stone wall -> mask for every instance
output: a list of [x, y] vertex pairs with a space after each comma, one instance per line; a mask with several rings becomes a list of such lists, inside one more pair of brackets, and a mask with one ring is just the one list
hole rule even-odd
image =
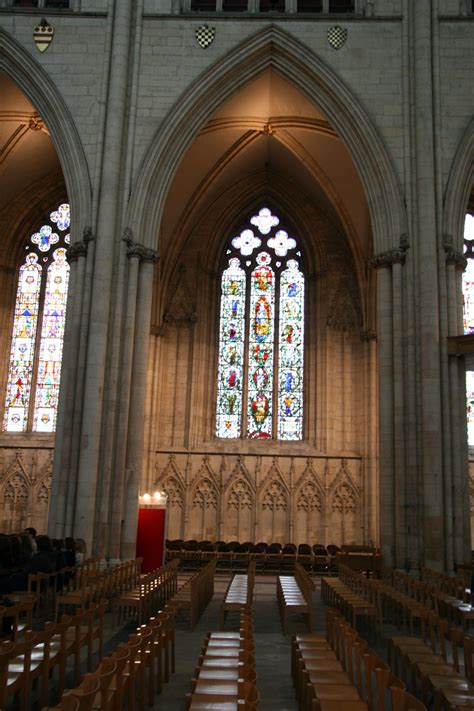
[[26, 443], [26, 438], [14, 437], [12, 442], [7, 445], [3, 443], [0, 449], [0, 531], [8, 533], [20, 531], [27, 526], [34, 526], [39, 533], [46, 533], [50, 498], [53, 452], [52, 441], [42, 444], [35, 442]]
[[157, 452], [155, 462], [156, 477], [153, 483], [154, 488], [165, 491], [168, 497], [168, 513], [167, 534], [169, 538], [193, 538], [199, 540], [251, 541], [337, 544], [368, 542], [370, 537], [364, 529], [363, 504], [365, 496], [361, 458], [340, 458], [242, 455], [175, 452]]

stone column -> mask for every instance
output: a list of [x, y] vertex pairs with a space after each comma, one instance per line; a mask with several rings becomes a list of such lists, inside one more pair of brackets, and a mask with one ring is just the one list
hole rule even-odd
[[111, 480], [112, 485], [110, 493], [104, 483], [104, 497], [111, 500], [111, 510], [109, 516], [109, 509], [103, 501], [103, 512], [101, 525], [108, 528], [107, 535], [109, 539], [109, 554], [111, 561], [118, 562], [120, 555], [120, 537], [115, 533], [121, 530], [125, 482], [127, 440], [129, 421], [129, 414], [136, 315], [137, 309], [137, 300], [138, 278], [140, 258], [143, 247], [132, 242], [128, 236], [125, 240], [127, 245], [126, 250], [129, 265], [127, 287], [126, 302], [122, 335], [123, 346], [121, 356], [120, 383], [118, 387], [118, 418], [115, 442], [115, 456], [113, 461], [114, 475]]
[[394, 432], [394, 403], [393, 380], [394, 375], [393, 352], [392, 276], [391, 272], [392, 254], [388, 252], [374, 257], [373, 266], [378, 269], [377, 276], [377, 329], [379, 396], [379, 496], [380, 542], [384, 565], [393, 566], [395, 562], [395, 489]]
[[406, 511], [406, 469], [405, 446], [405, 379], [404, 343], [403, 294], [402, 266], [405, 261], [405, 252], [403, 248], [393, 252], [392, 267], [393, 336], [394, 429], [394, 466], [395, 488], [395, 515], [396, 549], [395, 562], [397, 568], [405, 568], [407, 560]]
[[125, 490], [123, 535], [121, 541], [121, 559], [132, 559], [136, 553], [136, 540], [138, 509], [138, 500], [141, 477], [141, 467], [144, 432], [143, 426], [146, 400], [147, 370], [149, 344], [154, 265], [158, 260], [158, 255], [154, 250], [141, 248], [140, 253], [141, 259], [139, 275], [134, 343], [133, 352], [133, 379], [130, 396], [126, 465], [126, 470], [129, 474]]
[[55, 514], [50, 517], [49, 533], [52, 537], [61, 538], [70, 533], [66, 527], [68, 490], [71, 485], [69, 474], [69, 462], [73, 432], [73, 416], [76, 393], [77, 364], [79, 347], [87, 250], [87, 241], [77, 241], [68, 247], [66, 254], [70, 266], [68, 300], [67, 305], [67, 317], [64, 341], [60, 393], [55, 441], [55, 456], [53, 462], [53, 470], [50, 509]]
[[[451, 524], [452, 538], [451, 553], [454, 563], [463, 563], [469, 561], [469, 550], [465, 546], [465, 518], [470, 518], [469, 501], [468, 472], [465, 465], [466, 437], [466, 393], [463, 381], [464, 359], [456, 356], [450, 356], [449, 361], [450, 412], [450, 430], [452, 442], [452, 468], [450, 481], [452, 494], [452, 498], [450, 507], [452, 518]], [[448, 310], [448, 336], [454, 336], [462, 333], [462, 325], [460, 317], [460, 310], [461, 276], [466, 264], [466, 258], [452, 247], [450, 239], [445, 245]]]
[[437, 223], [436, 215], [434, 139], [433, 128], [433, 98], [431, 13], [432, 7], [430, 0], [419, 0], [415, 5], [410, 4], [414, 51], [413, 69], [414, 73], [415, 128], [416, 222], [416, 236], [418, 255], [417, 283], [418, 287], [417, 300], [419, 316], [418, 353], [418, 366], [420, 379], [421, 421], [420, 443], [421, 447], [421, 475], [423, 495], [422, 507], [423, 515], [423, 564], [439, 570], [444, 567], [445, 533], [444, 507], [442, 409], [440, 378], [440, 348], [446, 348], [446, 343], [440, 344]]
[[96, 514], [98, 474], [100, 466], [101, 443], [105, 380], [107, 364], [107, 351], [111, 296], [113, 283], [117, 221], [119, 205], [124, 129], [127, 101], [127, 86], [131, 37], [133, 3], [129, 0], [114, 3], [111, 73], [107, 100], [108, 112], [106, 117], [100, 199], [98, 207], [97, 232], [91, 306], [89, 320], [89, 332], [81, 429], [77, 493], [75, 505], [74, 528], [75, 534], [85, 539], [89, 550], [93, 550], [94, 522]]

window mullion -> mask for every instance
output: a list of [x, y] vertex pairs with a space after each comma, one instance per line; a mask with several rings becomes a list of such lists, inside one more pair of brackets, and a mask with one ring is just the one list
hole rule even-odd
[[279, 347], [280, 341], [280, 279], [281, 272], [275, 270], [275, 295], [274, 318], [274, 352], [273, 375], [273, 388], [272, 399], [273, 409], [272, 432], [272, 439], [278, 440], [279, 399], [279, 372], [280, 360], [279, 355], [280, 351]]
[[246, 295], [245, 312], [246, 316], [245, 323], [244, 361], [243, 374], [242, 405], [242, 438], [246, 439], [248, 432], [248, 424], [249, 392], [248, 383], [250, 367], [250, 336], [251, 320], [250, 307], [252, 283], [251, 278], [251, 269], [246, 271], [246, 278], [247, 282]]

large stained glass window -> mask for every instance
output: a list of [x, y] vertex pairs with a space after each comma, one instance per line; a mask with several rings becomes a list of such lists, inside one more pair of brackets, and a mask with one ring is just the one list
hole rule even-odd
[[280, 226], [280, 219], [266, 206], [251, 217], [247, 226], [231, 240], [226, 256], [226, 264], [222, 274], [220, 315], [216, 429], [217, 437], [264, 439], [301, 440], [303, 436], [304, 301], [304, 277], [301, 267], [301, 254], [296, 239]]
[[69, 205], [64, 203], [49, 215], [49, 221], [30, 237], [25, 247], [25, 259], [20, 267], [15, 307], [4, 417], [4, 430], [11, 432], [24, 432], [28, 430], [50, 432], [55, 430], [60, 381], [60, 376], [69, 274], [69, 267], [66, 261], [66, 248], [69, 243], [68, 229], [70, 224]]
[[[464, 334], [474, 334], [474, 258], [472, 258], [474, 245], [474, 215], [466, 215], [464, 235], [466, 257], [468, 255], [467, 266], [463, 274], [464, 324]], [[466, 371], [467, 422], [468, 424], [468, 444], [474, 446], [474, 371]]]

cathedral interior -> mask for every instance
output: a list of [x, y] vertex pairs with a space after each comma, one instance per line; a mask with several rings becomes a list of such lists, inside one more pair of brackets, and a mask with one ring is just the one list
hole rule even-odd
[[[448, 357], [446, 338], [462, 336], [463, 227], [465, 214], [473, 214], [472, 115], [464, 104], [449, 151], [431, 144], [432, 162], [426, 160], [425, 131], [416, 123], [429, 102], [423, 87], [427, 61], [422, 44], [412, 46], [409, 87], [393, 63], [399, 48], [389, 32], [400, 23], [400, 38], [427, 20], [424, 15], [380, 0], [378, 17], [372, 3], [359, 3], [388, 39], [382, 71], [403, 99], [389, 98], [379, 112], [351, 89], [350, 58], [334, 53], [322, 60], [314, 52], [303, 70], [303, 53], [284, 27], [264, 19], [240, 45], [227, 22], [231, 47], [207, 66], [207, 49], [196, 48], [198, 81], [161, 77], [153, 91], [147, 84], [159, 14], [140, 18], [130, 6], [94, 14], [85, 1], [67, 8], [40, 3], [56, 33], [48, 50], [40, 55], [26, 36], [40, 18], [40, 9], [3, 4], [0, 55], [0, 287], [1, 291], [0, 392], [4, 393], [4, 426], [0, 438], [1, 530], [10, 533], [30, 525], [58, 536], [80, 534], [99, 557], [115, 561], [133, 554], [139, 493], [161, 491], [167, 498], [167, 538], [179, 539], [374, 545], [400, 567], [418, 567], [425, 560], [447, 569], [468, 556], [471, 548], [468, 458], [464, 388], [465, 357], [457, 345]], [[61, 41], [61, 29], [92, 37], [105, 64], [88, 78], [76, 77]], [[37, 314], [17, 300], [23, 265], [37, 273], [61, 262], [53, 311], [49, 315], [46, 276], [38, 288]], [[225, 335], [237, 317], [237, 300], [225, 314], [225, 281], [231, 258], [248, 291], [238, 303], [244, 312], [238, 337]], [[297, 321], [285, 321], [284, 281], [287, 268], [296, 269], [302, 294]], [[275, 280], [275, 292], [265, 314], [253, 303], [258, 262]], [[428, 244], [428, 206], [436, 206], [436, 234], [445, 246]], [[167, 80], [177, 103], [155, 115], [155, 97], [166, 94]], [[258, 366], [251, 365], [256, 346], [266, 342], [268, 328], [275, 334]], [[434, 195], [428, 183], [436, 170], [444, 183]], [[121, 55], [124, 41], [135, 59], [128, 66]], [[448, 43], [449, 11], [439, 32]], [[349, 33], [368, 32], [361, 17]], [[262, 213], [274, 221], [268, 231], [259, 218]], [[416, 97], [411, 118], [408, 110], [410, 91]], [[99, 40], [98, 26], [109, 27], [107, 36]], [[472, 31], [470, 10], [462, 16]], [[362, 88], [362, 70], [353, 81]], [[223, 361], [232, 350], [231, 369]], [[33, 325], [38, 335], [27, 343]]]

